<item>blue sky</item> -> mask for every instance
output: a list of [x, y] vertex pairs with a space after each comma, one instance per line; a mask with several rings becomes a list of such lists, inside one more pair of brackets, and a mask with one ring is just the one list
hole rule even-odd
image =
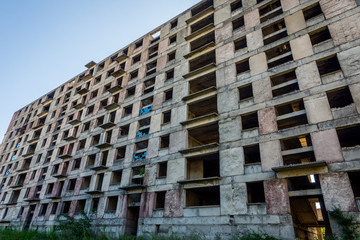
[[0, 110], [1, 115], [0, 122], [0, 140], [1, 142], [14, 112], [60, 85], [86, 69], [84, 65], [92, 60], [96, 62], [101, 60], [176, 16], [200, 1], [201, 0], [157, 0], [153, 1], [143, 0], [132, 1], [116, 0], [64, 0], [60, 1], [38, 0], [5, 0], [0, 2]]

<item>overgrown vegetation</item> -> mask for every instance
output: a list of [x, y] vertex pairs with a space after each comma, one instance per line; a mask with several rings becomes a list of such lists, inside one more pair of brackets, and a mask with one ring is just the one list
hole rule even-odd
[[330, 217], [334, 219], [340, 226], [343, 234], [343, 238], [338, 238], [337, 236], [333, 236], [332, 239], [352, 240], [356, 239], [360, 239], [359, 228], [359, 223], [355, 222], [355, 220], [351, 217], [346, 217], [343, 213], [339, 208], [335, 208], [334, 210], [330, 211], [329, 212]]
[[280, 239], [271, 236], [266, 233], [259, 233], [252, 231], [251, 231], [246, 234], [241, 236], [233, 236], [232, 240], [278, 240]]
[[[206, 238], [204, 234], [194, 233], [184, 236], [175, 236], [177, 235], [165, 236], [156, 235], [150, 236], [141, 236], [137, 237], [133, 236], [126, 236], [110, 237], [106, 232], [106, 227], [105, 225], [101, 231], [96, 231], [91, 227], [92, 225], [93, 217], [96, 215], [93, 213], [89, 216], [82, 212], [80, 218], [76, 219], [67, 215], [60, 215], [56, 226], [52, 232], [45, 232], [32, 229], [28, 230], [20, 230], [13, 227], [5, 229], [0, 229], [0, 239], [3, 240], [205, 240]], [[233, 235], [231, 240], [279, 240], [265, 233], [259, 233], [252, 231], [244, 235]], [[216, 233], [215, 240], [222, 240], [220, 235]]]

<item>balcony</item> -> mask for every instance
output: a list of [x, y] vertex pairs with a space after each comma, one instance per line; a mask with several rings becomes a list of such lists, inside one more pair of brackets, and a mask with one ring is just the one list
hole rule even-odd
[[116, 78], [121, 76], [126, 73], [122, 68], [119, 68], [119, 69], [112, 73], [111, 75]]
[[76, 93], [82, 95], [86, 94], [90, 91], [89, 90], [85, 88], [83, 88], [79, 89]]
[[86, 107], [86, 105], [82, 103], [79, 103], [73, 106], [73, 107], [78, 110], [80, 110]]
[[91, 61], [84, 66], [89, 69], [95, 66], [97, 64], [93, 61]]
[[67, 177], [66, 170], [63, 171], [59, 173], [53, 174], [52, 177], [60, 179], [62, 178], [66, 178]]
[[117, 103], [113, 103], [109, 104], [103, 108], [107, 109], [105, 110], [111, 111], [116, 109], [120, 107], [121, 106]]
[[122, 89], [122, 86], [118, 84], [116, 84], [116, 85], [108, 89], [108, 93], [109, 92], [112, 94], [114, 94], [118, 92]]
[[103, 150], [104, 149], [110, 148], [112, 145], [110, 142], [111, 141], [103, 141], [105, 142], [95, 145], [95, 147]]
[[86, 74], [85, 75], [83, 78], [80, 79], [85, 82], [86, 82], [92, 79], [92, 77], [93, 77], [91, 73], [90, 72]]
[[88, 194], [92, 195], [103, 194], [104, 192], [105, 191], [95, 189], [95, 190], [86, 191], [85, 193]]
[[36, 115], [40, 118], [41, 118], [45, 116], [49, 113], [49, 107], [46, 107], [44, 108], [43, 109], [39, 114]]
[[113, 122], [111, 121], [109, 121], [107, 122], [102, 124], [98, 127], [105, 129], [105, 130], [113, 127], [117, 125]]
[[47, 97], [41, 104], [44, 106], [46, 106], [50, 104], [53, 100], [53, 97]]
[[104, 170], [109, 168], [105, 165], [102, 164], [100, 165], [90, 167], [91, 170], [99, 171]]
[[77, 139], [76, 134], [72, 134], [64, 138], [65, 141], [70, 142], [75, 141]]
[[76, 117], [74, 117], [68, 122], [69, 124], [74, 126], [80, 124], [81, 122], [81, 116], [79, 115]]
[[28, 142], [28, 144], [32, 144], [38, 142], [40, 138], [40, 136], [35, 136], [26, 142]]
[[115, 58], [115, 62], [116, 60], [119, 64], [120, 63], [128, 58], [128, 56], [124, 53], [122, 52], [119, 56]]

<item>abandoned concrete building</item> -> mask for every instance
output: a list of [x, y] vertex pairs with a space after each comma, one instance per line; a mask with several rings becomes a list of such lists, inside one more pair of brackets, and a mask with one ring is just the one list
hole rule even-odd
[[82, 210], [89, 213], [95, 210], [95, 225], [104, 226], [110, 232], [133, 234], [185, 234], [193, 231], [202, 232], [211, 239], [217, 234], [227, 236], [250, 229], [261, 230], [281, 239], [323, 239], [323, 232], [328, 235], [340, 229], [327, 213], [336, 208], [359, 219], [360, 193], [360, 14], [359, 0], [205, 0], [98, 63], [92, 61], [86, 65], [87, 70], [21, 109], [14, 114], [0, 149], [0, 226], [14, 225], [51, 229], [62, 212], [77, 217]]

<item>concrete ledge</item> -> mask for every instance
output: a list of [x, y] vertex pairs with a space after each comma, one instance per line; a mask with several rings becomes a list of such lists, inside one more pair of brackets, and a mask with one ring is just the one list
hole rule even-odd
[[188, 19], [186, 21], [187, 24], [191, 24], [200, 19], [204, 17], [209, 14], [214, 12], [214, 8], [215, 7], [211, 6], [206, 9], [202, 11]]
[[214, 86], [207, 88], [194, 93], [190, 94], [189, 95], [182, 98], [182, 100], [186, 102], [187, 104], [191, 103], [211, 97], [216, 95], [217, 88]]
[[218, 114], [216, 113], [212, 113], [198, 117], [182, 122], [179, 123], [184, 126], [188, 129], [199, 127], [211, 124], [218, 121]]
[[272, 168], [273, 171], [277, 173], [277, 177], [280, 178], [285, 178], [301, 176], [307, 176], [313, 174], [320, 174], [327, 173], [328, 171], [328, 166], [326, 162], [324, 161], [320, 161], [318, 162], [302, 163], [298, 164], [294, 164], [278, 167]]

